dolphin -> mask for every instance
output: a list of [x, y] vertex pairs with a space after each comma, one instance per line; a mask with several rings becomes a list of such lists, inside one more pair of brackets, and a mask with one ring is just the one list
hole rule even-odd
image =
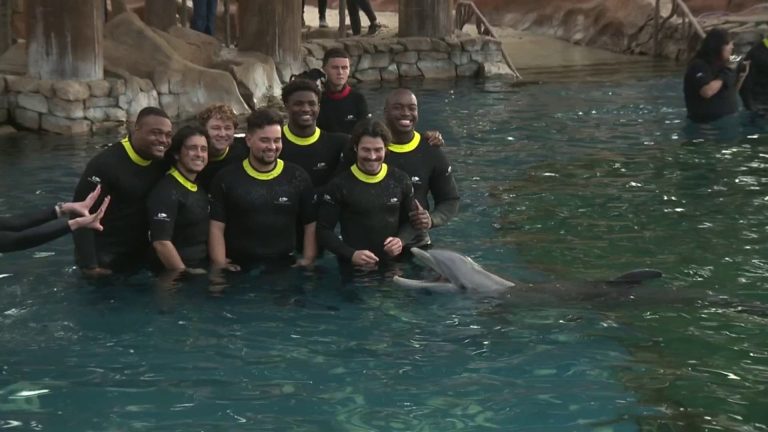
[[425, 289], [429, 291], [448, 293], [464, 293], [488, 296], [499, 296], [515, 291], [535, 292], [553, 295], [557, 297], [575, 299], [587, 299], [610, 295], [613, 288], [638, 284], [644, 281], [659, 278], [663, 275], [660, 271], [651, 269], [641, 269], [632, 271], [610, 280], [589, 284], [587, 289], [581, 288], [564, 287], [558, 284], [546, 287], [537, 287], [533, 289], [529, 284], [520, 284], [507, 280], [484, 269], [470, 258], [464, 255], [454, 251], [443, 249], [424, 250], [416, 248], [410, 248], [417, 262], [433, 270], [438, 274], [438, 278], [432, 281], [408, 279], [396, 275], [393, 280], [398, 285], [406, 288], [417, 289]]

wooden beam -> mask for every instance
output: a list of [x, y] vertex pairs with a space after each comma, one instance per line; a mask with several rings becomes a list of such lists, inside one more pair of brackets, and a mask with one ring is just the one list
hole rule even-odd
[[166, 31], [170, 28], [176, 26], [177, 3], [176, 0], [146, 0], [144, 11], [144, 22], [151, 27], [164, 31]]
[[10, 0], [0, 0], [0, 55], [11, 47], [12, 43], [12, 22], [13, 10]]
[[244, 51], [257, 51], [272, 57], [276, 62], [285, 64], [298, 65], [301, 59], [301, 0], [239, 0], [239, 28], [240, 33], [238, 49]]
[[653, 23], [654, 28], [653, 32], [653, 56], [658, 57], [660, 53], [659, 41], [660, 23], [660, 0], [655, 0]]
[[398, 16], [399, 32], [399, 36], [404, 37], [417, 36], [438, 38], [447, 36], [453, 33], [454, 23], [452, 18], [453, 4], [453, 0], [399, 0], [399, 11]]

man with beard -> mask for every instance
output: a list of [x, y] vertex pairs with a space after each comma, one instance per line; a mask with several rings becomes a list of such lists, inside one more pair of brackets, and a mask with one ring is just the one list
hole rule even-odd
[[[211, 187], [211, 219], [209, 233], [209, 254], [214, 269], [228, 267], [230, 260], [236, 265], [247, 268], [259, 265], [283, 267], [289, 265], [311, 266], [317, 255], [315, 212], [313, 206], [314, 194], [310, 177], [297, 165], [279, 158], [282, 148], [281, 128], [283, 121], [280, 113], [265, 107], [253, 112], [248, 118], [246, 142], [250, 150], [248, 157], [240, 163], [227, 166], [215, 178]], [[296, 239], [296, 223], [303, 225], [303, 257], [297, 261], [293, 255]]]
[[329, 133], [318, 128], [316, 124], [320, 108], [319, 104], [320, 90], [314, 82], [303, 79], [295, 79], [283, 87], [282, 97], [288, 116], [288, 122], [283, 128], [283, 149], [282, 156], [284, 160], [292, 162], [303, 168], [309, 175], [315, 188], [323, 187], [332, 177], [336, 173], [344, 151], [348, 144], [348, 135], [336, 133]]
[[208, 164], [202, 172], [198, 175], [196, 183], [205, 190], [209, 189], [211, 182], [218, 172], [229, 164], [240, 163], [248, 156], [249, 150], [241, 136], [236, 138], [235, 133], [238, 125], [237, 116], [232, 108], [225, 104], [215, 104], [209, 106], [197, 115], [198, 124], [206, 130], [209, 137], [208, 158]]
[[[167, 114], [159, 108], [149, 107], [140, 110], [130, 136], [102, 151], [89, 161], [75, 190], [73, 202], [82, 201], [100, 184], [103, 194], [111, 196], [111, 202], [102, 219], [104, 231], [80, 230], [73, 232], [76, 263], [83, 273], [93, 276], [108, 274], [114, 271], [127, 271], [136, 269], [142, 265], [149, 248], [147, 236], [148, 228], [145, 203], [147, 196], [158, 180], [163, 177], [168, 168], [162, 161], [165, 151], [169, 147], [172, 131], [172, 124]], [[99, 206], [97, 201], [95, 209]]]
[[[404, 244], [411, 238], [413, 231], [410, 225], [409, 210], [413, 195], [413, 189], [407, 175], [403, 172], [384, 163], [386, 146], [390, 141], [390, 135], [385, 125], [379, 121], [367, 119], [361, 122], [354, 128], [351, 140], [356, 157], [356, 163], [334, 178], [327, 187], [319, 203], [318, 236], [321, 244], [336, 255], [342, 263], [348, 263], [361, 268], [375, 268], [379, 263], [389, 261], [401, 254]], [[341, 238], [333, 231], [340, 222]]]
[[[423, 232], [405, 247], [420, 247], [431, 243], [427, 230], [444, 225], [457, 214], [459, 202], [457, 187], [452, 174], [451, 166], [441, 148], [424, 143], [421, 136], [415, 129], [418, 119], [418, 104], [415, 95], [408, 89], [396, 89], [388, 95], [385, 105], [384, 114], [387, 125], [392, 133], [392, 143], [388, 145], [386, 161], [389, 165], [400, 169], [409, 175], [414, 189], [414, 203], [410, 216], [413, 227]], [[429, 204], [428, 197], [431, 193], [435, 206]]]

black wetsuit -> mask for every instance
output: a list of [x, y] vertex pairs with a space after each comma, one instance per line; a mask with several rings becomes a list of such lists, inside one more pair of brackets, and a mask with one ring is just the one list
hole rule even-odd
[[369, 117], [370, 115], [365, 97], [360, 93], [349, 86], [345, 86], [343, 90], [339, 92], [323, 92], [320, 102], [320, 110], [316, 125], [325, 132], [337, 132], [350, 134], [355, 125], [360, 121]]
[[224, 237], [226, 246], [227, 257], [240, 266], [249, 267], [260, 263], [286, 261], [290, 259], [296, 242], [296, 220], [300, 221], [302, 226], [315, 222], [316, 216], [314, 209], [314, 192], [309, 176], [298, 166], [292, 163], [279, 161], [277, 167], [271, 173], [259, 173], [252, 168], [249, 162], [246, 158], [239, 164], [229, 166], [222, 170], [212, 183], [211, 192], [211, 219], [226, 224]]
[[[738, 101], [736, 85], [736, 72], [726, 66], [716, 67], [700, 59], [693, 59], [689, 65], [684, 78], [684, 94], [689, 119], [698, 123], [710, 122], [734, 113], [738, 110]], [[723, 83], [722, 87], [718, 92], [708, 99], [701, 96], [700, 91], [704, 86], [717, 79], [721, 79]]]
[[174, 246], [186, 267], [198, 267], [206, 264], [208, 252], [207, 248], [209, 221], [209, 199], [205, 190], [185, 178], [177, 171], [172, 171], [159, 181], [150, 194], [147, 200], [147, 214], [149, 219], [150, 241], [170, 241]]
[[22, 250], [34, 247], [55, 239], [69, 233], [70, 229], [67, 218], [57, 219], [56, 210], [51, 208], [28, 214], [16, 216], [0, 217], [0, 253]]
[[[355, 250], [370, 250], [382, 261], [391, 260], [382, 248], [387, 237], [400, 237], [405, 232], [410, 232], [409, 210], [413, 196], [413, 189], [406, 173], [385, 164], [380, 176], [366, 176], [359, 171], [355, 165], [341, 173], [330, 182], [319, 201], [318, 238], [320, 244], [338, 256], [341, 261], [350, 262]], [[334, 231], [337, 224], [340, 224], [341, 239]], [[408, 240], [401, 237], [404, 243]]]
[[[432, 146], [422, 141], [419, 133], [415, 131], [413, 140], [407, 144], [394, 143], [389, 146], [386, 158], [387, 163], [403, 171], [409, 175], [414, 189], [414, 197], [424, 209], [430, 211], [433, 228], [444, 225], [458, 213], [459, 197], [455, 180], [452, 174], [451, 165], [440, 147]], [[421, 246], [430, 243], [428, 234], [422, 232], [406, 246]], [[430, 192], [434, 201], [434, 208], [429, 204], [428, 197]]]
[[[89, 161], [75, 190], [73, 202], [83, 201], [99, 182], [102, 186], [101, 197], [111, 196], [111, 201], [102, 220], [104, 230], [100, 232], [92, 230], [78, 230], [73, 233], [76, 263], [81, 268], [86, 269], [98, 267], [121, 271], [135, 269], [144, 263], [149, 248], [148, 235], [148, 224], [146, 214], [146, 198], [154, 186], [168, 169], [164, 162], [144, 160], [137, 156], [127, 138], [102, 151]], [[101, 198], [94, 206], [93, 212], [100, 206]]]
[[282, 142], [283, 146], [280, 155], [281, 159], [298, 165], [308, 173], [315, 188], [319, 188], [326, 185], [338, 172], [343, 152], [349, 145], [349, 136], [341, 133], [329, 133], [317, 128], [314, 136], [306, 138], [300, 138], [291, 133], [286, 124], [283, 128]]
[[209, 157], [208, 163], [201, 173], [199, 173], [196, 179], [196, 183], [205, 190], [209, 190], [212, 181], [221, 170], [228, 165], [241, 163], [243, 159], [247, 158], [250, 152], [243, 137], [236, 137], [233, 142], [227, 150], [224, 155], [217, 158]]
[[756, 43], [747, 54], [744, 60], [751, 62], [749, 72], [740, 90], [740, 94], [743, 102], [746, 109], [768, 115], [768, 39]]

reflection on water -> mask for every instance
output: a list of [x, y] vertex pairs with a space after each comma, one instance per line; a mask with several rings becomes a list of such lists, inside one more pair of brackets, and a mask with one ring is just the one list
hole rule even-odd
[[[651, 75], [642, 79], [518, 86], [497, 82], [420, 89], [421, 129], [439, 129], [446, 138], [463, 199], [460, 217], [435, 235], [438, 245], [459, 250], [505, 277], [537, 284], [604, 280], [636, 267], [662, 269], [666, 278], [634, 289], [632, 295], [609, 302], [551, 300], [532, 304], [517, 296], [492, 300], [402, 291], [383, 278], [372, 278], [354, 285], [344, 285], [332, 258], [325, 256], [315, 274], [291, 273], [270, 277], [253, 274], [230, 277], [224, 291], [211, 294], [206, 277], [190, 278], [170, 289], [143, 274], [105, 284], [83, 281], [73, 268], [69, 238], [33, 250], [0, 256], [0, 302], [0, 365], [0, 426], [21, 430], [207, 430], [351, 431], [552, 430], [617, 431], [652, 430], [765, 430], [768, 374], [766, 229], [765, 124], [740, 114], [730, 126], [694, 128], [686, 123], [678, 77]], [[81, 169], [103, 140], [26, 136], [4, 144], [0, 168], [0, 215], [68, 198]], [[376, 113], [386, 91], [366, 89]], [[407, 264], [402, 271], [419, 276], [423, 271]]]

